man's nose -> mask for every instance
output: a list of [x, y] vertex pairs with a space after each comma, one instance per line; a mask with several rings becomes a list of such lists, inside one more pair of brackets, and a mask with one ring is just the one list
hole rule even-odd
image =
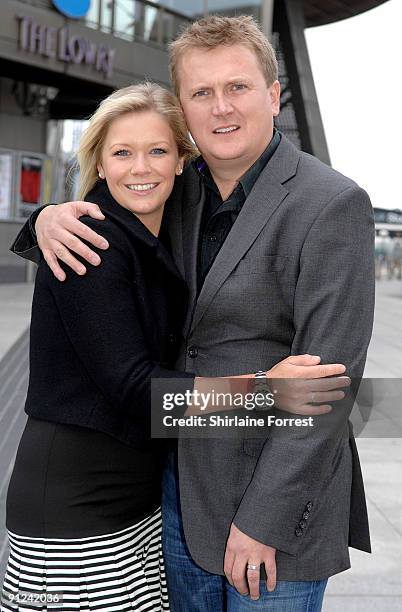
[[229, 114], [233, 111], [233, 107], [225, 93], [216, 93], [214, 99], [213, 107], [212, 111], [214, 116], [220, 116]]
[[150, 164], [147, 156], [143, 155], [136, 155], [133, 159], [130, 171], [132, 175], [147, 175], [150, 171]]

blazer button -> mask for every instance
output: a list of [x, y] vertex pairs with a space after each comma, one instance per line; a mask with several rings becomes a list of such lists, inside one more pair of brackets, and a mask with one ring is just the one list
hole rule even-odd
[[176, 335], [174, 333], [170, 333], [168, 337], [168, 342], [172, 344], [176, 342]]
[[313, 506], [313, 504], [310, 500], [306, 505], [306, 510], [310, 512]]
[[188, 357], [192, 358], [193, 359], [197, 357], [198, 355], [198, 351], [197, 347], [193, 346], [190, 346], [187, 351]]
[[303, 531], [299, 527], [295, 529], [295, 534], [298, 538], [299, 537], [303, 535]]
[[302, 516], [303, 516], [303, 519], [307, 520], [309, 518], [310, 514], [310, 512], [309, 511], [305, 511]]
[[298, 525], [302, 530], [306, 527], [307, 523], [305, 522], [307, 521], [301, 520]]

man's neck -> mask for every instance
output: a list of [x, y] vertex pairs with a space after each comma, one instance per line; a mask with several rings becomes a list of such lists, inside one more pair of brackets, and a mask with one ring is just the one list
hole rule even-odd
[[272, 139], [271, 137], [263, 149], [255, 156], [248, 159], [243, 158], [232, 160], [218, 160], [213, 158], [211, 159], [207, 156], [203, 156], [216, 185], [217, 186], [223, 201], [225, 201], [233, 191], [243, 175], [246, 173], [262, 154]]

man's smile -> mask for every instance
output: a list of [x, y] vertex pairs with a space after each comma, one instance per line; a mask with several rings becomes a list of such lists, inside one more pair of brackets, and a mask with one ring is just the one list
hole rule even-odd
[[226, 134], [231, 133], [240, 129], [240, 126], [236, 125], [230, 125], [228, 126], [221, 126], [217, 128], [216, 127], [213, 131], [214, 134]]

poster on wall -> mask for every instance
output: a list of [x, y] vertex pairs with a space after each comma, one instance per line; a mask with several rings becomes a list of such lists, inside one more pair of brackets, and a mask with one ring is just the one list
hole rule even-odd
[[12, 177], [12, 155], [8, 153], [0, 153], [0, 219], [5, 219], [10, 218], [11, 214]]
[[44, 159], [32, 156], [21, 156], [20, 179], [20, 201], [19, 205], [18, 216], [25, 218], [29, 217], [33, 210], [39, 206], [41, 202], [41, 189], [43, 169], [43, 160]]

